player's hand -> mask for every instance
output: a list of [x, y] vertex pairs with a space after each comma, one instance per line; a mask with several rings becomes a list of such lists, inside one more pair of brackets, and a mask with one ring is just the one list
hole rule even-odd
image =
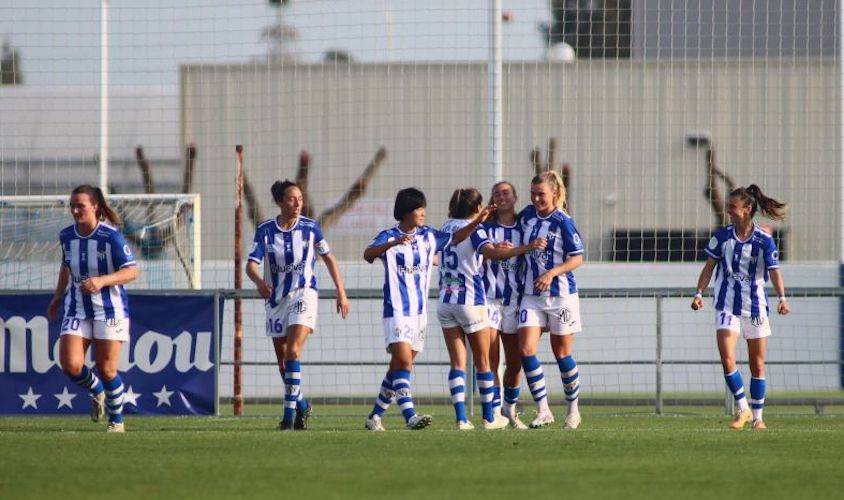
[[93, 294], [99, 292], [104, 286], [104, 281], [102, 277], [91, 277], [81, 282], [81, 288], [83, 293], [88, 294]]
[[502, 249], [509, 249], [513, 248], [513, 246], [511, 242], [507, 241], [501, 241], [503, 242], [495, 243], [493, 244], [493, 248]]
[[49, 321], [53, 321], [57, 320], [59, 308], [61, 304], [62, 298], [61, 296], [54, 296], [51, 300], [48, 306], [47, 311], [47, 316]]
[[546, 248], [547, 244], [547, 240], [543, 237], [539, 237], [529, 243], [531, 250], [542, 250]]
[[777, 307], [777, 312], [781, 315], [786, 315], [790, 313], [790, 308], [787, 301], [785, 300], [780, 300]]
[[414, 238], [410, 235], [401, 235], [401, 236], [393, 240], [392, 241], [392, 246], [404, 245], [411, 244]]
[[482, 223], [492, 218], [492, 216], [495, 212], [497, 210], [497, 206], [494, 204], [490, 204], [485, 206], [478, 215], [477, 218], [478, 223]]
[[691, 302], [691, 306], [692, 310], [696, 311], [702, 309], [704, 305], [702, 298], [702, 297], [695, 296]]
[[336, 307], [338, 314], [340, 314], [343, 319], [347, 318], [349, 311], [349, 302], [345, 294], [343, 293], [338, 295], [336, 302]]
[[272, 294], [272, 291], [269, 285], [262, 281], [256, 283], [256, 287], [259, 293], [265, 300], [270, 298]]
[[552, 281], [554, 277], [551, 272], [545, 272], [533, 281], [533, 285], [535, 290], [542, 292], [548, 290]]

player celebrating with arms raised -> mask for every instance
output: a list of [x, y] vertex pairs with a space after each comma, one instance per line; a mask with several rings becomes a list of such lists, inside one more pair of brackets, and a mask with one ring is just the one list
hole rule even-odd
[[[108, 414], [108, 432], [124, 432], [125, 428], [122, 414], [124, 386], [117, 369], [123, 342], [129, 341], [129, 308], [127, 295], [123, 285], [137, 279], [139, 271], [131, 251], [117, 228], [121, 224], [120, 217], [109, 207], [101, 189], [87, 185], [80, 185], [71, 191], [70, 210], [75, 223], [60, 232], [62, 260], [55, 293], [48, 307], [48, 318], [54, 321], [63, 302], [60, 344], [60, 363], [64, 372], [79, 386], [89, 390], [92, 402], [91, 419], [98, 422], [106, 410]], [[93, 340], [95, 364], [102, 381], [85, 364], [85, 353]]]
[[389, 368], [372, 411], [367, 418], [365, 428], [374, 431], [385, 431], [381, 418], [395, 396], [407, 425], [411, 429], [422, 429], [431, 424], [431, 415], [416, 414], [413, 402], [410, 380], [414, 359], [424, 348], [429, 282], [436, 253], [441, 251], [450, 243], [456, 244], [466, 239], [489, 214], [489, 209], [482, 210], [473, 221], [453, 234], [436, 230], [424, 225], [426, 212], [426, 200], [423, 192], [415, 188], [404, 188], [397, 193], [394, 208], [394, 217], [398, 222], [397, 226], [380, 232], [366, 249], [363, 256], [370, 264], [377, 258], [381, 259], [385, 270], [383, 320], [384, 324], [385, 346], [391, 357]]
[[531, 428], [540, 428], [555, 422], [548, 404], [543, 371], [536, 353], [542, 330], [546, 328], [550, 331], [550, 343], [560, 371], [568, 407], [564, 429], [576, 429], [581, 421], [578, 405], [580, 385], [578, 368], [573, 356], [574, 334], [581, 331], [580, 309], [576, 283], [572, 271], [582, 265], [584, 248], [573, 219], [565, 212], [566, 190], [560, 177], [555, 171], [547, 171], [534, 177], [531, 182], [531, 204], [520, 213], [520, 224], [524, 233], [524, 242], [529, 243], [539, 238], [546, 238], [546, 247], [526, 254], [524, 288], [519, 319], [519, 342], [525, 376], [538, 410], [537, 416], [530, 425]]
[[[317, 253], [321, 256], [336, 287], [337, 293], [336, 310], [344, 319], [348, 316], [349, 305], [339, 268], [316, 221], [302, 216], [303, 197], [300, 188], [293, 181], [275, 182], [271, 188], [273, 199], [280, 209], [280, 215], [258, 226], [246, 268], [247, 274], [265, 300], [266, 314], [266, 333], [272, 340], [280, 372], [285, 385], [284, 414], [279, 426], [280, 430], [306, 429], [311, 409], [301, 390], [301, 369], [300, 358], [305, 342], [316, 326], [318, 299], [315, 265]], [[263, 277], [259, 272], [259, 267], [263, 261]]]
[[[697, 291], [691, 305], [693, 311], [703, 308], [702, 292], [708, 285], [717, 266], [715, 281], [713, 287], [717, 342], [726, 382], [738, 405], [738, 411], [729, 427], [733, 429], [741, 429], [752, 419], [752, 429], [766, 429], [762, 418], [766, 386], [765, 375], [765, 360], [767, 337], [771, 335], [769, 320], [769, 303], [764, 286], [769, 277], [779, 298], [777, 312], [783, 316], [791, 312], [786, 300], [783, 280], [779, 270], [778, 253], [774, 239], [752, 221], [758, 210], [773, 220], [784, 220], [788, 205], [764, 195], [758, 185], [752, 184], [746, 188], [738, 188], [730, 193], [727, 209], [732, 224], [717, 231], [712, 237], [705, 251], [708, 257], [698, 280]], [[746, 400], [742, 377], [736, 366], [735, 351], [739, 332], [743, 333], [748, 345], [749, 362], [752, 376], [750, 385], [751, 405]]]

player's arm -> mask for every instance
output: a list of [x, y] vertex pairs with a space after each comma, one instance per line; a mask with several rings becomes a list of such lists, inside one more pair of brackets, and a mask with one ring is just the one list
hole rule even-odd
[[80, 287], [84, 294], [93, 294], [98, 292], [103, 288], [111, 286], [123, 285], [131, 282], [135, 280], [139, 277], [140, 273], [137, 265], [133, 263], [119, 269], [113, 273], [96, 277], [92, 277], [81, 282]]
[[347, 298], [343, 280], [339, 267], [335, 258], [330, 252], [321, 256], [334, 283], [337, 291], [336, 307], [337, 311], [344, 320], [347, 316], [349, 311], [349, 302]]
[[259, 268], [259, 263], [250, 259], [246, 265], [246, 274], [256, 287], [260, 295], [265, 299], [270, 298], [272, 292], [270, 287], [266, 283], [261, 275]]
[[398, 238], [395, 238], [380, 244], [377, 243], [369, 246], [365, 249], [363, 256], [364, 260], [371, 264], [377, 258], [381, 257], [386, 251], [395, 246], [403, 244], [410, 244], [412, 241], [412, 236], [408, 235], [403, 235]]
[[777, 308], [777, 312], [782, 315], [787, 315], [791, 311], [785, 295], [785, 288], [781, 273], [779, 268], [769, 269], [769, 275], [774, 289], [779, 299]]
[[527, 253], [536, 249], [545, 249], [547, 242], [545, 238], [538, 238], [525, 245], [515, 247], [508, 241], [490, 245], [484, 245], [479, 252], [486, 258], [492, 260], [504, 260]]
[[69, 270], [63, 263], [60, 268], [60, 269], [54, 294], [48, 306], [47, 313], [48, 319], [52, 321], [56, 319], [58, 315], [58, 310], [69, 281]]
[[709, 284], [711, 280], [712, 274], [717, 263], [718, 262], [709, 256], [699, 276], [697, 283], [697, 290], [691, 304], [691, 308], [696, 311], [703, 307], [703, 302], [702, 295], [703, 291]]
[[488, 205], [483, 208], [480, 213], [466, 225], [453, 233], [451, 240], [451, 245], [456, 245], [460, 243], [464, 240], [470, 237], [477, 227], [484, 222], [490, 219], [495, 210], [495, 205]]
[[553, 278], [564, 274], [570, 272], [579, 267], [583, 264], [583, 255], [580, 254], [570, 256], [561, 264], [546, 271], [534, 280], [534, 288], [540, 291], [544, 291], [550, 288], [551, 282]]

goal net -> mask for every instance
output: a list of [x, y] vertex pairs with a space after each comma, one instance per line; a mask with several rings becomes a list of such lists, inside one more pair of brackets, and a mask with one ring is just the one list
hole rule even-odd
[[[139, 279], [132, 287], [147, 288], [201, 288], [200, 196], [196, 194], [155, 194], [151, 195], [113, 195], [108, 197], [110, 206], [119, 214], [123, 222], [122, 232], [143, 270]], [[73, 223], [69, 213], [69, 197], [65, 195], [48, 196], [0, 196], [0, 289], [50, 289], [55, 286], [57, 269], [61, 261], [61, 252], [58, 237], [60, 230]]]

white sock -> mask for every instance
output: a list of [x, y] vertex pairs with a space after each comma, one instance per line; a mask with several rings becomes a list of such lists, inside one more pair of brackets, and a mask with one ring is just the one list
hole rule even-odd
[[570, 414], [575, 413], [579, 413], [579, 398], [577, 398], [573, 400], [568, 402], [569, 403], [568, 412]]
[[763, 409], [759, 408], [761, 409], [752, 409], [753, 420], [761, 420], [762, 416]]
[[550, 408], [548, 404], [548, 400], [547, 396], [536, 403], [537, 405], [537, 409], [538, 413], [549, 413], [551, 412]]
[[746, 397], [742, 397], [736, 401], [739, 407], [740, 411], [744, 412], [745, 411], [750, 410], [750, 407]]

